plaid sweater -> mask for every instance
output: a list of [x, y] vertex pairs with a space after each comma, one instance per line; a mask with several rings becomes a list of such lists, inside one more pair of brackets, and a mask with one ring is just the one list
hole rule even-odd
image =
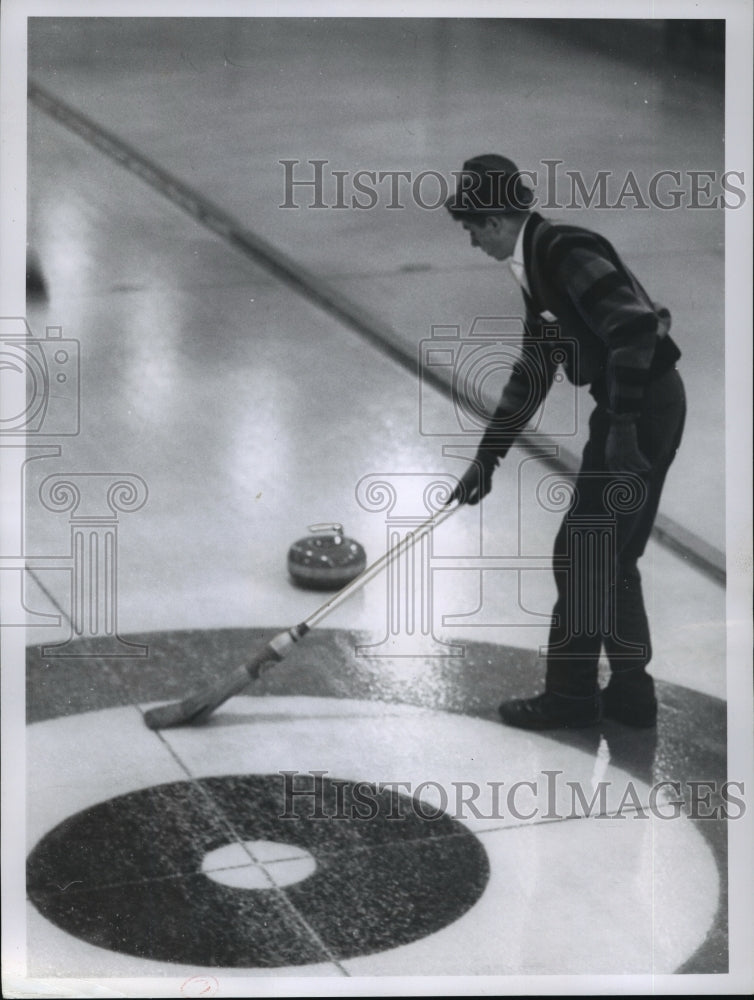
[[[490, 445], [490, 438], [508, 438], [520, 429], [549, 391], [557, 368], [562, 365], [569, 380], [578, 385], [590, 384], [594, 397], [615, 413], [640, 413], [646, 384], [674, 366], [681, 353], [669, 335], [670, 313], [654, 303], [606, 239], [591, 231], [568, 225], [550, 223], [534, 212], [524, 230], [523, 243], [525, 271], [530, 292], [523, 291], [526, 305], [525, 333], [520, 362], [514, 367], [483, 444]], [[554, 315], [554, 322], [543, 318], [543, 313]], [[493, 448], [500, 455], [508, 448]]]

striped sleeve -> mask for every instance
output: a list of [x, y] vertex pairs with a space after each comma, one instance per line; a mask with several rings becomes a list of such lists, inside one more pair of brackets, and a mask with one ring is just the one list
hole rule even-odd
[[519, 358], [515, 363], [501, 396], [500, 402], [485, 432], [479, 450], [495, 453], [499, 457], [504, 457], [518, 434], [532, 418], [546, 397], [552, 385], [556, 366], [551, 359], [551, 345], [542, 341], [539, 332], [539, 322], [531, 313], [527, 319]]
[[658, 333], [658, 316], [653, 306], [629, 272], [585, 234], [556, 234], [548, 247], [547, 260], [549, 271], [561, 289], [565, 291], [586, 324], [605, 344], [607, 349], [606, 373], [610, 408], [617, 413], [635, 413], [640, 407], [656, 346]]

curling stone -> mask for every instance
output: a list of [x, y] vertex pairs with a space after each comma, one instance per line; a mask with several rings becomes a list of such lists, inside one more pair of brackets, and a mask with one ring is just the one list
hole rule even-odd
[[366, 553], [361, 544], [343, 535], [343, 528], [339, 523], [310, 525], [308, 530], [317, 533], [298, 540], [289, 549], [287, 562], [289, 574], [295, 583], [305, 588], [319, 590], [339, 590], [362, 573], [366, 566]]
[[47, 301], [47, 287], [39, 260], [33, 250], [27, 248], [26, 267], [26, 295], [30, 300]]

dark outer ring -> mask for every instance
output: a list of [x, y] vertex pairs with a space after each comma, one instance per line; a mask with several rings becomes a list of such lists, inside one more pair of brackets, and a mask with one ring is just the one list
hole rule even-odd
[[[544, 666], [536, 651], [483, 642], [465, 641], [464, 659], [436, 658], [429, 662], [421, 685], [403, 682], [399, 673], [385, 671], [382, 661], [355, 656], [356, 646], [373, 641], [373, 635], [317, 627], [278, 666], [257, 680], [249, 693], [362, 699], [404, 703], [496, 721], [499, 700], [543, 689]], [[235, 667], [283, 628], [279, 626], [259, 629], [178, 630], [128, 635], [127, 642], [146, 644], [145, 657], [136, 656], [125, 640], [120, 656], [101, 656], [97, 639], [71, 641], [60, 651], [63, 658], [43, 657], [39, 645], [27, 649], [27, 723], [116, 706], [179, 699]], [[601, 739], [607, 742], [613, 765], [647, 783], [708, 779], [720, 785], [727, 780], [727, 709], [723, 700], [670, 683], [656, 682], [660, 713], [656, 730], [634, 730], [609, 720], [587, 730], [555, 730], [538, 736], [595, 754]], [[728, 867], [727, 828], [724, 821], [691, 820], [714, 854], [720, 877], [720, 902], [713, 929], [698, 950], [677, 973], [728, 973]]]

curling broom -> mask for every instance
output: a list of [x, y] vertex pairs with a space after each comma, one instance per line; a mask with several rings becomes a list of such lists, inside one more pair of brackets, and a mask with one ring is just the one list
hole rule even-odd
[[145, 712], [144, 717], [147, 726], [154, 730], [205, 722], [214, 711], [227, 700], [241, 691], [264, 672], [284, 659], [295, 644], [328, 615], [369, 582], [392, 560], [396, 559], [445, 520], [462, 505], [451, 507], [445, 506], [415, 530], [409, 533], [387, 552], [300, 623], [279, 633], [271, 639], [248, 660], [228, 675], [179, 701], [151, 708]]

